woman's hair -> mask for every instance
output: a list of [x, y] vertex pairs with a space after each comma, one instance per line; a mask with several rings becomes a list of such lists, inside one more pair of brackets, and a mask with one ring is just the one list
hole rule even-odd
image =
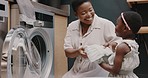
[[[140, 14], [136, 12], [132, 11], [125, 11], [127, 12], [123, 12], [121, 15], [122, 19], [126, 26], [127, 23], [128, 26], [126, 27], [130, 26], [129, 27], [135, 35], [139, 30], [142, 25], [142, 18]], [[123, 13], [123, 17], [122, 15]]]
[[85, 2], [90, 2], [90, 0], [73, 0], [72, 3], [72, 8], [74, 11], [75, 12], [76, 12], [79, 6]]

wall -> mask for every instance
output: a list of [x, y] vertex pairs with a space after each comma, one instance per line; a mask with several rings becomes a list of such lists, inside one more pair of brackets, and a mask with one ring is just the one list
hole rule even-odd
[[63, 44], [64, 44], [64, 39], [66, 31], [67, 19], [67, 17], [56, 15], [55, 14], [54, 20], [55, 24], [54, 27], [55, 25], [54, 29], [55, 27], [54, 32], [54, 41], [55, 39], [54, 44], [54, 78], [61, 78], [62, 77], [65, 72], [66, 74], [67, 68], [67, 60], [65, 56]]

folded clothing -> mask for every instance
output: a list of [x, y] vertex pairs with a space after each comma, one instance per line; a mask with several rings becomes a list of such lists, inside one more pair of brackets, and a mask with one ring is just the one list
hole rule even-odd
[[113, 53], [111, 49], [107, 47], [105, 47], [101, 45], [94, 44], [94, 45], [87, 46], [84, 48], [84, 52], [86, 52], [88, 57], [91, 62], [93, 62], [100, 59], [104, 56], [108, 56]]

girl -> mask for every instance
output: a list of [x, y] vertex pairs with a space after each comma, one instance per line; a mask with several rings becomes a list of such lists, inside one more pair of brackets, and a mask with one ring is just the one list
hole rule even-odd
[[[115, 52], [111, 54], [112, 55], [108, 58], [108, 62], [110, 63], [106, 63], [104, 62], [100, 63], [100, 66], [106, 70], [110, 72], [109, 77], [126, 78], [138, 78], [138, 76], [136, 76], [133, 72], [134, 69], [139, 66], [139, 62], [140, 64], [138, 53], [139, 55], [138, 49], [139, 47], [135, 40], [135, 35], [139, 30], [142, 24], [142, 19], [140, 15], [136, 12], [131, 11], [127, 11], [127, 12], [120, 13], [122, 14], [118, 17], [117, 22], [116, 30], [114, 31], [116, 31], [116, 35], [121, 37], [124, 39], [120, 41], [122, 42], [118, 42], [115, 48]], [[111, 43], [109, 44], [113, 44], [115, 43]]]

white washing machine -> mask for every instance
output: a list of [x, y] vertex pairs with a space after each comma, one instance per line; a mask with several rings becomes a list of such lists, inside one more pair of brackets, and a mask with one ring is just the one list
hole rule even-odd
[[36, 27], [32, 28], [28, 30], [27, 29], [27, 33], [28, 33], [31, 40], [34, 44], [38, 50], [39, 53], [41, 58], [41, 78], [54, 78], [54, 66], [53, 68], [54, 58], [53, 60], [54, 53], [53, 55], [54, 51], [53, 45], [54, 39], [53, 40], [54, 36], [54, 29], [52, 28], [45, 28], [39, 27]]
[[54, 23], [53, 25], [54, 14], [45, 10], [39, 8], [35, 8], [36, 20], [40, 20], [38, 21], [42, 23], [40, 23], [34, 24], [33, 27], [30, 27], [30, 25], [24, 23], [18, 26], [15, 26], [18, 28], [14, 28], [9, 31], [6, 36], [4, 41], [3, 46], [2, 52], [7, 54], [7, 70], [6, 75], [7, 73], [7, 78], [54, 78]]
[[[35, 26], [31, 28], [26, 27], [27, 25], [22, 26], [21, 24], [19, 27], [20, 28], [14, 28], [9, 31], [5, 39], [3, 46], [3, 52], [6, 53], [7, 53], [7, 78], [54, 78], [54, 64], [53, 66], [54, 60], [54, 39], [54, 29], [53, 24], [50, 23], [43, 22], [45, 23], [40, 25], [45, 25], [43, 26]], [[51, 26], [47, 27], [49, 26], [47, 25], [53, 25]], [[52, 18], [52, 23], [53, 23], [53, 19]]]
[[19, 27], [21, 28], [12, 29], [9, 31], [5, 39], [3, 46], [3, 52], [8, 53], [7, 64], [7, 78], [54, 78], [53, 65], [53, 60], [54, 62], [53, 55], [54, 57], [53, 52], [53, 28], [49, 28], [35, 27], [27, 29], [25, 28]]

